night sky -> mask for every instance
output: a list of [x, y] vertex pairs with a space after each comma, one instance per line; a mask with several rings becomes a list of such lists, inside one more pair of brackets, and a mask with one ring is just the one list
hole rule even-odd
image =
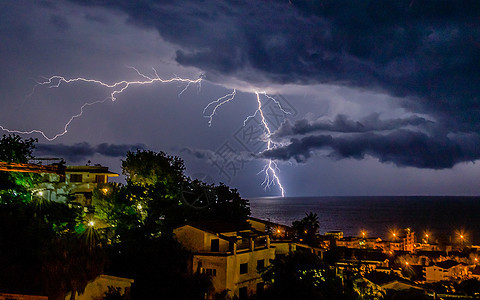
[[[154, 0], [0, 1], [0, 127], [0, 132], [42, 130], [48, 138], [63, 132], [66, 122], [83, 110], [83, 114], [69, 124], [67, 133], [51, 141], [36, 133], [21, 136], [39, 138], [36, 155], [42, 157], [64, 157], [69, 165], [102, 164], [121, 173], [120, 161], [128, 150], [147, 149], [180, 156], [185, 160], [187, 175], [209, 181], [222, 182], [239, 189], [242, 196], [279, 196], [280, 192], [277, 182], [265, 190], [263, 168], [270, 158], [278, 163], [277, 173], [288, 196], [375, 195], [480, 195], [480, 189], [480, 111], [480, 1], [472, 1], [342, 1], [248, 0], [242, 1]], [[131, 86], [113, 100], [107, 98], [113, 90], [94, 83], [78, 82], [58, 86], [36, 85], [52, 76], [95, 79], [110, 84], [121, 81], [141, 81], [158, 76], [163, 79], [178, 77], [202, 80], [201, 85], [178, 82]], [[208, 116], [214, 112], [214, 105], [206, 106], [213, 100], [226, 101], [235, 90], [235, 98], [217, 109], [210, 125]], [[271, 136], [265, 134], [255, 92], [259, 95]], [[267, 150], [268, 137], [275, 146]]]

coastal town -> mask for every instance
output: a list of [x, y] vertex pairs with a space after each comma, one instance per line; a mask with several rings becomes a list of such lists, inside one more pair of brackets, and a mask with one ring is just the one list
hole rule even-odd
[[[208, 194], [214, 188], [191, 181], [188, 189], [182, 182], [179, 201], [173, 202], [189, 212], [181, 215], [182, 221], [176, 221], [168, 226], [171, 236], [188, 255], [183, 260], [185, 264], [181, 271], [182, 276], [201, 276], [209, 282], [208, 288], [199, 293], [201, 299], [282, 299], [293, 298], [284, 294], [279, 297], [279, 268], [297, 259], [308, 260], [308, 264], [294, 265], [294, 272], [287, 275], [300, 282], [296, 288], [304, 286], [305, 282], [312, 282], [312, 295], [334, 293], [336, 299], [368, 299], [399, 299], [402, 295], [408, 299], [467, 299], [477, 297], [480, 292], [480, 246], [475, 245], [460, 233], [455, 240], [444, 241], [425, 233], [419, 236], [413, 227], [391, 231], [390, 237], [370, 237], [366, 231], [359, 230], [358, 236], [344, 236], [343, 231], [319, 232], [322, 222], [314, 212], [306, 212], [305, 217], [288, 225], [255, 218], [249, 215], [248, 200], [242, 200], [235, 191], [220, 186], [229, 193], [224, 203], [220, 201], [221, 190], [215, 190], [213, 196]], [[125, 216], [133, 217], [136, 228], [147, 227], [148, 214], [153, 214], [153, 199], [147, 199], [148, 189], [140, 194], [130, 194], [129, 201], [136, 200], [123, 206], [121, 212], [112, 209], [114, 195], [119, 195], [122, 186], [109, 180], [120, 175], [101, 165], [69, 166], [61, 159], [37, 158], [26, 163], [0, 162], [1, 174], [26, 174], [38, 176], [36, 183], [28, 188], [29, 201], [33, 203], [64, 203], [71, 209], [78, 209], [82, 216], [73, 229], [80, 235], [89, 234], [90, 247], [111, 247], [128, 243], [121, 236], [132, 230], [120, 231], [120, 224]], [[141, 284], [142, 278], [118, 276], [129, 272], [104, 272], [107, 268], [98, 269], [93, 278], [88, 278], [82, 289], [65, 291], [64, 299], [105, 299], [113, 293], [121, 299], [129, 299], [137, 284]], [[150, 183], [140, 178], [141, 170], [132, 171], [133, 166], [156, 172], [157, 160], [168, 161], [171, 168], [177, 161], [171, 157], [146, 151], [127, 154], [123, 168], [130, 177], [129, 184], [137, 180], [136, 188], [149, 186], [156, 175], [150, 178]], [[157, 228], [149, 232], [148, 242], [164, 234], [169, 212], [160, 207], [161, 215], [156, 217]], [[18, 290], [0, 290], [0, 299], [55, 299], [47, 296], [31, 296]], [[336, 282], [333, 290], [322, 290], [322, 284], [329, 281]], [[134, 165], [147, 158], [151, 161], [145, 166]], [[0, 199], [5, 203], [9, 191], [4, 190]], [[69, 229], [64, 225], [60, 234], [64, 236]], [[290, 293], [299, 293], [293, 287]], [[123, 217], [111, 218], [120, 213]], [[148, 273], [152, 271], [147, 268], [143, 271]], [[214, 213], [217, 206], [222, 209]]]

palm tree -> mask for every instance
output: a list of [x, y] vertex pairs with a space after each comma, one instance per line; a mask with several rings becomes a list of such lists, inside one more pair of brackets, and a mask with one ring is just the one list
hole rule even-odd
[[320, 227], [317, 213], [309, 212], [311, 213], [306, 213], [306, 217], [299, 221], [293, 221], [292, 226], [296, 231], [298, 238], [302, 240], [306, 243], [310, 245], [316, 245], [317, 238], [317, 234]]

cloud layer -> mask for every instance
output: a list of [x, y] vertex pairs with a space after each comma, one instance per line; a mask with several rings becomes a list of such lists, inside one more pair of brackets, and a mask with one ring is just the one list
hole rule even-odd
[[56, 144], [37, 144], [34, 153], [35, 157], [49, 156], [47, 157], [58, 156], [65, 159], [68, 162], [77, 162], [86, 160], [96, 154], [98, 154], [109, 157], [124, 157], [128, 151], [135, 151], [138, 149], [145, 149], [146, 145], [140, 144], [131, 145], [125, 144], [110, 144], [104, 143], [94, 146], [93, 146], [88, 143], [85, 142], [72, 145]]
[[292, 125], [286, 122], [273, 135], [281, 146], [274, 149], [262, 152], [261, 157], [272, 159], [285, 160], [293, 159], [299, 162], [304, 162], [321, 150], [326, 151], [328, 156], [335, 159], [351, 158], [362, 159], [367, 155], [377, 158], [381, 162], [391, 162], [398, 166], [407, 166], [420, 168], [441, 169], [453, 167], [456, 163], [474, 161], [480, 158], [480, 150], [477, 146], [480, 142], [480, 137], [475, 133], [466, 134], [462, 133], [453, 134], [439, 128], [434, 122], [415, 116], [386, 120], [380, 120], [377, 114], [373, 114], [359, 121], [353, 121], [341, 115], [331, 122], [325, 120], [312, 122], [301, 120]]
[[[127, 14], [129, 23], [140, 28], [153, 29], [176, 48], [175, 61], [182, 66], [193, 66], [207, 73], [207, 79], [220, 82], [234, 77], [257, 86], [265, 86], [273, 83], [306, 85], [323, 83], [385, 93], [402, 99], [402, 106], [407, 112], [423, 115], [427, 118], [414, 116], [382, 121], [377, 114], [357, 122], [348, 120], [348, 106], [344, 115], [336, 116], [332, 122], [314, 122], [300, 121], [275, 133], [277, 138], [291, 138], [286, 146], [263, 153], [266, 157], [304, 161], [317, 149], [331, 149], [330, 156], [360, 158], [370, 154], [383, 162], [392, 162], [400, 166], [413, 166], [423, 168], [448, 168], [460, 162], [479, 159], [479, 155], [471, 143], [479, 140], [480, 120], [480, 18], [480, 2], [475, 0], [415, 1], [345, 1], [329, 0], [317, 1], [299, 0], [247, 1], [147, 0], [142, 1], [114, 0], [70, 0], [81, 5], [99, 6]], [[63, 18], [55, 17], [50, 20], [62, 28], [69, 27]]]
[[444, 117], [449, 126], [478, 129], [480, 82], [480, 19], [480, 2], [451, 0], [439, 2], [433, 1], [338, 1], [334, 0], [316, 1], [254, 1], [163, 1], [150, 0], [138, 2], [112, 0], [102, 1], [77, 1], [117, 9], [129, 14], [131, 24], [156, 28], [163, 38], [179, 47], [175, 60], [183, 66], [195, 66], [214, 76], [219, 74], [238, 78], [253, 83], [264, 82], [310, 84], [315, 83], [326, 83], [381, 90], [396, 96], [419, 98], [404, 105], [412, 109], [435, 113]]

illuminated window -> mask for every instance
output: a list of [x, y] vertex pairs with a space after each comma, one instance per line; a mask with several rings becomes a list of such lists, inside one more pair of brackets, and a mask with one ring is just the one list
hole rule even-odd
[[248, 263], [242, 263], [244, 264], [240, 264], [240, 274], [244, 274], [248, 273]]

